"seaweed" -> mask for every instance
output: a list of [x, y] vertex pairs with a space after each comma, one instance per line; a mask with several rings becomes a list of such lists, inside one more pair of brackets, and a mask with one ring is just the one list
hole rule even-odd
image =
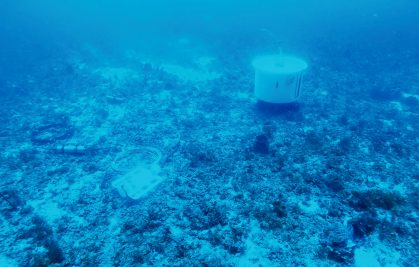
[[353, 191], [351, 196], [348, 202], [349, 206], [350, 206], [356, 210], [361, 211], [366, 211], [375, 209], [379, 208], [387, 210], [391, 210], [396, 208], [406, 202], [401, 195], [396, 192], [388, 192], [376, 189], [372, 190], [362, 191]]
[[267, 135], [263, 134], [256, 136], [256, 138], [253, 147], [253, 149], [255, 153], [264, 154], [269, 154], [270, 150], [269, 149], [269, 139]]
[[322, 234], [322, 238], [320, 241], [320, 245], [319, 249], [318, 254], [321, 258], [326, 258], [340, 264], [349, 265], [353, 263], [354, 259], [354, 247], [349, 244], [350, 238], [350, 233], [345, 225], [334, 225], [329, 228], [324, 230]]
[[375, 213], [373, 212], [366, 212], [361, 214], [357, 217], [353, 219], [349, 222], [353, 229], [353, 235], [354, 239], [362, 239], [370, 235], [377, 229], [380, 222], [377, 218]]

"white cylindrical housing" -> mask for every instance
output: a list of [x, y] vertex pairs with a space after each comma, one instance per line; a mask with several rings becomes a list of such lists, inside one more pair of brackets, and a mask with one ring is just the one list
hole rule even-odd
[[307, 68], [308, 66], [306, 62], [296, 57], [285, 55], [269, 55], [265, 56], [258, 56], [253, 62], [253, 66], [255, 70], [255, 95], [257, 99], [271, 103], [288, 103], [297, 100], [301, 93], [301, 86], [303, 73]]

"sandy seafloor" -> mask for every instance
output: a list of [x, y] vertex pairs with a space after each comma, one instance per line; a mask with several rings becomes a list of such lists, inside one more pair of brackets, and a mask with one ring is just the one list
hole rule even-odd
[[[418, 245], [418, 183], [419, 67], [408, 53], [397, 55], [400, 65], [387, 58], [392, 55], [370, 54], [369, 58], [344, 51], [340, 59], [311, 55], [303, 86], [303, 94], [298, 103], [281, 107], [261, 105], [253, 95], [253, 71], [250, 64], [252, 52], [216, 54], [202, 49], [179, 60], [152, 59], [129, 50], [119, 62], [87, 45], [83, 50], [46, 60], [31, 73], [4, 80], [1, 85], [0, 178], [0, 266], [353, 266], [364, 267], [387, 266], [415, 266], [419, 262]], [[135, 167], [136, 154], [151, 147], [161, 152], [159, 176], [163, 181], [137, 201], [121, 196], [111, 183], [126, 171]], [[395, 66], [379, 68], [387, 60]], [[118, 164], [129, 165], [118, 170]]]

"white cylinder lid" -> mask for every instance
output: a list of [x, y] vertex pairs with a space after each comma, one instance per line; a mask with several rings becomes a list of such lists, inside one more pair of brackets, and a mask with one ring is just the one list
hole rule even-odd
[[256, 71], [260, 71], [268, 73], [277, 74], [291, 74], [301, 72], [307, 68], [307, 63], [300, 59], [292, 56], [282, 55], [267, 55], [265, 56], [260, 56], [254, 59], [252, 64]]

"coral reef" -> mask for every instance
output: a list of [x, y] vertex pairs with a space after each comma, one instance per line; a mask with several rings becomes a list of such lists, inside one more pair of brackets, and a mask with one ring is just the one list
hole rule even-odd
[[[62, 64], [50, 62], [62, 71], [48, 78], [50, 67], [33, 74], [30, 82], [24, 77], [0, 85], [4, 87], [35, 88], [23, 96], [4, 95], [1, 99], [0, 160], [0, 218], [1, 259], [14, 261], [20, 266], [360, 266], [367, 256], [386, 267], [388, 263], [406, 266], [418, 261], [417, 241], [418, 213], [418, 93], [413, 84], [418, 82], [419, 77], [411, 76], [399, 85], [389, 79], [375, 84], [368, 69], [357, 66], [336, 66], [338, 55], [317, 58], [305, 79], [303, 95], [298, 104], [278, 105], [257, 102], [252, 93], [252, 74], [243, 55], [250, 52], [244, 49], [231, 53], [219, 50], [214, 61], [207, 62], [217, 75], [208, 79], [186, 79], [167, 71], [156, 63], [129, 58], [122, 64], [79, 57]], [[112, 184], [147, 158], [162, 180], [136, 199], [121, 196]], [[381, 77], [403, 77], [403, 69], [387, 72], [383, 69], [373, 75]], [[354, 58], [357, 54], [345, 51], [345, 59]]]

